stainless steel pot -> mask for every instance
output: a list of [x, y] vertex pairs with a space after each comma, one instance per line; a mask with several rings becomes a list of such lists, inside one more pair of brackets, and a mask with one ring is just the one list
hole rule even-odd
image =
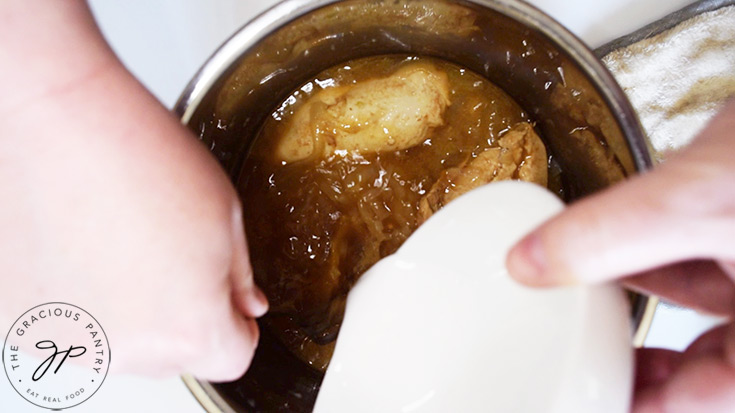
[[[175, 108], [183, 123], [198, 134], [234, 180], [262, 122], [291, 91], [324, 69], [353, 58], [392, 53], [433, 56], [457, 63], [483, 75], [509, 93], [533, 118], [550, 151], [555, 155], [565, 173], [568, 202], [589, 194], [652, 166], [643, 133], [632, 107], [611, 75], [585, 45], [555, 21], [530, 5], [512, 0], [286, 0], [262, 14], [246, 25], [213, 54], [186, 88]], [[212, 384], [185, 377], [185, 382], [208, 411], [309, 411], [315, 399], [322, 375], [299, 362], [267, 332], [263, 331], [260, 345], [250, 370], [242, 379], [232, 383]], [[656, 302], [646, 297], [631, 295], [636, 344], [641, 344], [650, 324]]]

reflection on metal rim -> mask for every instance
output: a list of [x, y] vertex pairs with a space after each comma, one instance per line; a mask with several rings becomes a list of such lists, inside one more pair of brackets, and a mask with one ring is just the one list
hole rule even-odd
[[635, 348], [639, 348], [643, 347], [651, 326], [659, 300], [657, 296], [649, 296], [646, 301], [645, 307], [641, 318], [635, 329], [632, 343]]
[[190, 375], [185, 375], [181, 377], [184, 383], [203, 408], [209, 413], [235, 413], [223, 399], [214, 390], [208, 382], [198, 380]]

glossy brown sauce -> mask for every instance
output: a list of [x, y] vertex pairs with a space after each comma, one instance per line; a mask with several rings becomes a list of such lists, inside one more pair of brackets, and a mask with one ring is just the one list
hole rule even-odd
[[[296, 90], [272, 112], [253, 144], [238, 181], [238, 188], [244, 203], [245, 226], [256, 280], [270, 300], [271, 310], [262, 323], [297, 357], [318, 370], [323, 370], [328, 364], [342, 317], [346, 295], [358, 278], [378, 260], [394, 252], [419, 225], [419, 204], [447, 170], [468, 164], [489, 148], [500, 148], [499, 140], [516, 124], [532, 122], [524, 111], [503, 91], [475, 73], [446, 61], [425, 57], [390, 55], [354, 60], [326, 70]], [[299, 111], [324, 90], [386, 78], [413, 65], [424, 65], [447, 75], [449, 104], [441, 112], [442, 122], [426, 128], [419, 144], [396, 150], [339, 150], [339, 143], [330, 151], [314, 150], [302, 159], [284, 158], [279, 147], [293, 130]], [[548, 187], [563, 197], [560, 170], [556, 163], [548, 156]], [[319, 110], [327, 110], [325, 105], [310, 104], [310, 116], [319, 116]], [[334, 141], [334, 134], [327, 133], [327, 142]], [[313, 147], [321, 148], [318, 138]]]

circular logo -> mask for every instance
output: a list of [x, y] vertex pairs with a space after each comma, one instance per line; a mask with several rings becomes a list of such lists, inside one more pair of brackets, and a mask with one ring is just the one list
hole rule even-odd
[[63, 409], [75, 406], [89, 399], [101, 386], [106, 376], [110, 362], [110, 349], [106, 335], [97, 320], [84, 310], [74, 305], [58, 302], [51, 302], [34, 307], [17, 319], [6, 336], [2, 354], [3, 364], [7, 376], [15, 390], [25, 399], [36, 406], [52, 409]]

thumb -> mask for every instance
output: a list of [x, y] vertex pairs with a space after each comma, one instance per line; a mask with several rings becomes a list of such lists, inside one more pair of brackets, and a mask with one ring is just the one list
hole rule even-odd
[[731, 103], [708, 126], [699, 136], [693, 145], [672, 158], [657, 170], [634, 178], [574, 204], [520, 241], [510, 252], [507, 258], [508, 271], [519, 281], [529, 285], [544, 286], [579, 282], [588, 283], [602, 282], [676, 262], [698, 258], [710, 258], [732, 262], [735, 257], [735, 190], [735, 168], [730, 161], [735, 155], [735, 104]]
[[233, 209], [233, 251], [230, 277], [232, 286], [233, 302], [235, 306], [241, 313], [247, 317], [255, 318], [264, 315], [268, 309], [268, 302], [266, 297], [260, 288], [254, 282], [252, 269], [249, 258], [247, 244], [245, 237], [242, 216], [242, 211], [238, 201]]

